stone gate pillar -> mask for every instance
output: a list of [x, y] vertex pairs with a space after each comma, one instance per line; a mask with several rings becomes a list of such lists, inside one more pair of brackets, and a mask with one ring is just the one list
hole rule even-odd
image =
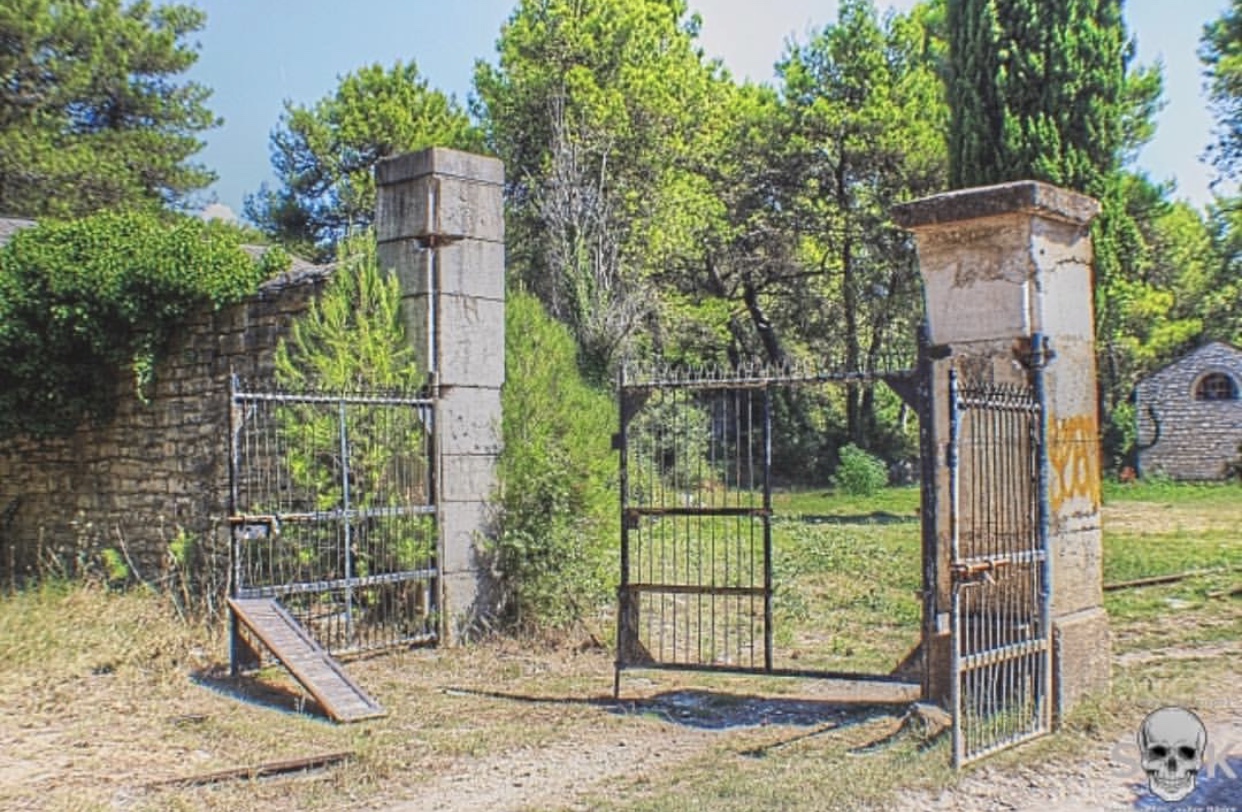
[[1023, 181], [938, 195], [895, 207], [894, 221], [915, 233], [933, 353], [933, 443], [937, 450], [933, 490], [937, 520], [934, 539], [937, 579], [935, 636], [926, 650], [931, 698], [944, 699], [949, 693], [948, 614], [950, 610], [948, 477], [945, 456], [949, 436], [947, 371], [955, 364], [996, 383], [1024, 383], [1032, 334], [1046, 335], [1053, 354], [1045, 373], [1049, 469], [1046, 473], [1050, 507], [1051, 596], [1054, 714], [1060, 718], [1086, 692], [1108, 687], [1110, 668], [1110, 639], [1102, 599], [1099, 442], [1092, 292], [1092, 245], [1088, 227], [1100, 208], [1093, 198], [1038, 182]]
[[377, 238], [380, 267], [396, 273], [401, 283], [403, 313], [420, 368], [434, 374], [439, 388], [437, 439], [442, 629], [449, 646], [459, 642], [480, 619], [492, 614], [489, 578], [482, 546], [492, 527], [490, 504], [496, 482], [496, 464], [501, 445], [501, 389], [505, 373], [503, 164], [497, 159], [441, 148], [433, 148], [380, 161], [377, 170]]

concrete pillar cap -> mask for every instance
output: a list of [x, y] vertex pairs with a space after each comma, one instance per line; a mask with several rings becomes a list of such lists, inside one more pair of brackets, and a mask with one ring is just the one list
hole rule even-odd
[[503, 162], [495, 158], [442, 147], [432, 147], [423, 150], [382, 159], [376, 165], [376, 184], [382, 186], [402, 183], [432, 174], [498, 185], [504, 183], [504, 169]]
[[903, 228], [913, 231], [965, 221], [1023, 212], [1080, 226], [1087, 226], [1100, 211], [1100, 205], [1096, 198], [1038, 181], [1026, 180], [987, 186], [958, 190], [916, 200], [893, 207], [892, 216], [895, 223]]

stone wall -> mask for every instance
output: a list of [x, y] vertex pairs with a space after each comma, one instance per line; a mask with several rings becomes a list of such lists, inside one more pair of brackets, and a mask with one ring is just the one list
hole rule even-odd
[[141, 576], [152, 581], [166, 571], [168, 542], [181, 530], [202, 541], [209, 575], [221, 580], [227, 572], [228, 446], [228, 380], [232, 371], [246, 379], [270, 376], [276, 346], [295, 316], [303, 312], [327, 279], [331, 269], [296, 262], [289, 272], [265, 283], [253, 298], [218, 312], [207, 308], [185, 322], [156, 371], [154, 391], [146, 404], [135, 397], [132, 381], [119, 386], [115, 417], [103, 425], [83, 426], [71, 436], [40, 441], [24, 438], [0, 441], [0, 570], [7, 585], [12, 578], [32, 575], [55, 560], [71, 575], [102, 548], [126, 549]]
[[1136, 387], [1136, 407], [1139, 453], [1139, 471], [1141, 475], [1163, 474], [1179, 480], [1214, 480], [1223, 478], [1226, 465], [1239, 457], [1239, 445], [1242, 441], [1242, 399], [1205, 401], [1195, 399], [1196, 385], [1205, 376], [1216, 371], [1231, 376], [1237, 388], [1242, 390], [1242, 352], [1226, 344], [1216, 342], [1205, 346], [1147, 378]]

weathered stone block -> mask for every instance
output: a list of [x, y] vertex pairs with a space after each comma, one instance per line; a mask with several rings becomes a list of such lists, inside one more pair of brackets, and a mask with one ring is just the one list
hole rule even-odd
[[1097, 527], [1076, 532], [1064, 532], [1055, 534], [1050, 538], [1051, 554], [1052, 588], [1051, 612], [1054, 618], [1102, 605], [1102, 550], [1100, 529]]
[[[411, 339], [416, 363], [421, 371], [438, 368], [441, 386], [501, 387], [504, 380], [505, 339], [504, 332], [504, 301], [455, 296], [429, 297], [423, 293], [402, 298], [402, 313], [407, 335]], [[428, 333], [438, 325], [438, 333], [433, 337]], [[433, 301], [439, 308], [438, 312], [433, 312]]]
[[381, 186], [379, 190], [380, 204], [377, 209], [376, 232], [380, 240], [385, 241], [408, 238], [423, 239], [434, 237], [444, 240], [473, 239], [500, 242], [504, 240], [503, 200], [498, 185], [454, 177], [426, 176], [402, 185]]
[[504, 163], [495, 158], [441, 147], [432, 147], [421, 151], [394, 156], [380, 161], [376, 168], [377, 187], [405, 183], [434, 174], [500, 185], [504, 183]]
[[459, 645], [469, 640], [471, 636], [487, 626], [494, 613], [491, 608], [494, 604], [492, 579], [485, 572], [462, 572], [441, 576], [441, 586], [443, 625], [443, 642], [449, 646]]
[[501, 406], [499, 389], [463, 387], [453, 387], [443, 390], [439, 409], [441, 453], [447, 455], [498, 455], [501, 449]]
[[480, 500], [490, 500], [495, 494], [497, 486], [496, 459], [495, 455], [477, 455], [443, 454], [441, 464], [442, 480], [440, 492], [441, 502]]
[[503, 384], [505, 373], [504, 301], [455, 296], [443, 296], [439, 298], [440, 307], [438, 318], [440, 332], [438, 337], [440, 357], [439, 379], [442, 386], [499, 387]]
[[382, 268], [397, 273], [404, 295], [419, 295], [429, 292], [436, 273], [439, 277], [439, 293], [475, 297], [502, 301], [505, 294], [504, 265], [504, 244], [468, 238], [446, 244], [436, 249], [425, 248], [414, 238], [379, 243], [378, 258]]
[[478, 571], [486, 568], [486, 535], [494, 521], [494, 510], [483, 500], [463, 502], [442, 502], [439, 509], [442, 556], [440, 563], [440, 570], [446, 574]]
[[1107, 691], [1111, 681], [1111, 640], [1107, 615], [1102, 607], [1094, 607], [1073, 614], [1055, 618], [1053, 622], [1053, 673], [1054, 713], [1060, 718], [1088, 694]]

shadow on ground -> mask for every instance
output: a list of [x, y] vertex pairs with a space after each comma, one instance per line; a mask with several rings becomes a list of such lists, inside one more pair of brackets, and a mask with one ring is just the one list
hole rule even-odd
[[619, 700], [607, 697], [568, 698], [455, 688], [448, 688], [445, 693], [455, 696], [478, 697], [525, 703], [596, 707], [610, 713], [623, 716], [652, 715], [672, 723], [702, 730], [726, 731], [731, 729], [773, 725], [801, 727], [831, 726], [840, 727], [862, 723], [876, 717], [890, 716], [901, 710], [890, 705], [773, 697], [716, 691], [690, 689], [662, 692], [649, 697]]
[[286, 713], [307, 716], [327, 722], [331, 720], [315, 700], [295, 688], [272, 684], [252, 675], [248, 676], [232, 677], [225, 671], [213, 669], [193, 673], [190, 678], [195, 684], [239, 702], [280, 711]]

